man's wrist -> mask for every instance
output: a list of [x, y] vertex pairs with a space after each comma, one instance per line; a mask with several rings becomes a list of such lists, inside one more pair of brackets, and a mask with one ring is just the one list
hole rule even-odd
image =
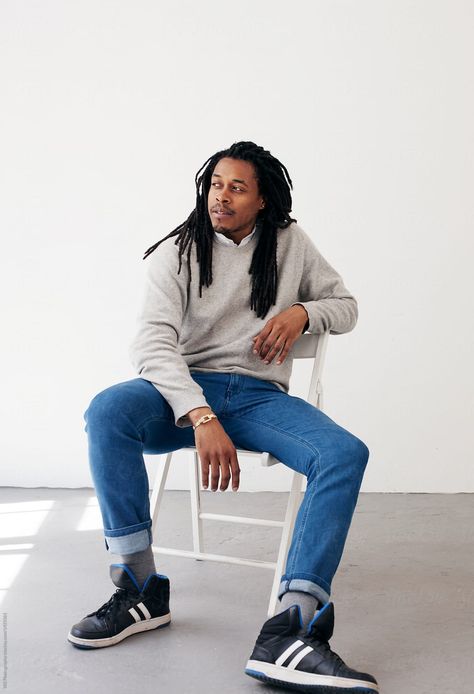
[[293, 304], [292, 308], [300, 307], [298, 308], [302, 309], [302, 315], [304, 315], [305, 319], [305, 323], [303, 328], [302, 329], [302, 333], [306, 332], [306, 331], [309, 327], [309, 316], [308, 312], [305, 307], [301, 304], [299, 303], [295, 303], [297, 304]]
[[203, 407], [195, 408], [187, 413], [188, 417], [194, 427], [197, 420], [205, 414], [209, 414], [212, 413], [212, 409], [208, 406]]

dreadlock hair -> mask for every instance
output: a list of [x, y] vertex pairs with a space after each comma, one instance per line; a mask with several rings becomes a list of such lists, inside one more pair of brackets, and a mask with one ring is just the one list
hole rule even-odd
[[192, 243], [196, 243], [196, 253], [200, 271], [199, 284], [199, 296], [202, 297], [202, 285], [209, 287], [212, 282], [212, 255], [214, 232], [208, 212], [208, 197], [212, 174], [219, 160], [228, 157], [250, 162], [254, 167], [259, 191], [265, 200], [265, 206], [258, 214], [256, 224], [261, 230], [257, 246], [254, 251], [249, 271], [252, 276], [251, 286], [250, 309], [256, 311], [257, 317], [265, 317], [271, 305], [275, 304], [278, 278], [277, 269], [277, 228], [286, 228], [297, 220], [290, 217], [292, 202], [290, 189], [294, 188], [288, 172], [282, 163], [261, 146], [249, 141], [241, 141], [233, 144], [230, 148], [217, 152], [204, 163], [195, 175], [196, 193], [196, 206], [186, 220], [145, 252], [143, 260], [149, 255], [166, 239], [177, 235], [175, 245], [179, 245], [179, 262], [178, 275], [181, 270], [183, 253], [187, 249], [187, 256], [189, 272], [188, 290], [191, 280], [191, 264], [190, 260]]

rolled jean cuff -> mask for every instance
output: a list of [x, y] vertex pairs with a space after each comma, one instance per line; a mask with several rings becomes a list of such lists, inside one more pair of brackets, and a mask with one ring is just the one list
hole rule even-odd
[[116, 535], [111, 535], [106, 533], [114, 532], [115, 533], [120, 531], [105, 531], [105, 537], [104, 539], [107, 550], [115, 554], [129, 554], [145, 550], [153, 542], [151, 527], [146, 527], [128, 534]]
[[279, 587], [278, 596], [279, 600], [287, 592], [292, 591], [296, 591], [308, 593], [318, 599], [323, 605], [330, 601], [330, 594], [326, 590], [316, 583], [307, 579], [299, 578], [285, 579], [283, 576]]

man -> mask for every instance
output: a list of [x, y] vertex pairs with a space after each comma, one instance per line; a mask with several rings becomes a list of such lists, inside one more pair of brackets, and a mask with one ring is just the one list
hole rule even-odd
[[235, 447], [267, 452], [307, 476], [307, 488], [299, 511], [279, 594], [279, 613], [264, 623], [244, 672], [266, 682], [319, 693], [337, 691], [378, 692], [376, 679], [349, 667], [328, 646], [334, 623], [334, 607], [330, 599], [331, 581], [339, 563], [369, 456], [368, 446], [309, 403], [287, 393], [292, 364], [291, 349], [302, 332], [342, 334], [353, 329], [358, 318], [357, 304], [340, 277], [290, 215], [292, 182], [285, 167], [266, 150], [251, 142], [238, 142], [210, 157], [196, 175], [196, 206], [186, 221], [144, 253], [151, 256], [140, 326], [130, 352], [140, 378], [113, 385], [94, 397], [85, 414], [91, 470], [103, 519], [106, 548], [120, 558], [109, 570], [117, 591], [104, 605], [72, 627], [68, 639], [82, 649], [110, 646], [135, 633], [169, 625], [169, 578], [156, 572], [152, 550], [148, 479], [142, 453], [163, 453], [195, 444], [200, 455], [203, 488], [238, 490], [240, 472]]

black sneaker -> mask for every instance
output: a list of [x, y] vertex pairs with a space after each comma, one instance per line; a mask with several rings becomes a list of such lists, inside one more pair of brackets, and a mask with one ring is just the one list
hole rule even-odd
[[133, 573], [125, 564], [112, 564], [110, 568], [110, 575], [114, 584], [119, 588], [107, 602], [96, 611], [88, 615], [72, 627], [67, 638], [75, 647], [87, 649], [106, 647], [114, 645], [131, 635], [141, 632], [167, 626], [171, 620], [169, 609], [169, 579], [165, 576], [158, 574], [151, 574], [140, 589]]
[[306, 631], [302, 628], [300, 606], [294, 605], [266, 621], [261, 630], [245, 670], [246, 674], [264, 682], [296, 691], [318, 694], [334, 694], [338, 693], [371, 694], [378, 691], [378, 686], [374, 677], [369, 674], [358, 672], [347, 666], [339, 656], [331, 650], [328, 642], [332, 635], [334, 626], [334, 604], [328, 601], [316, 614]]

